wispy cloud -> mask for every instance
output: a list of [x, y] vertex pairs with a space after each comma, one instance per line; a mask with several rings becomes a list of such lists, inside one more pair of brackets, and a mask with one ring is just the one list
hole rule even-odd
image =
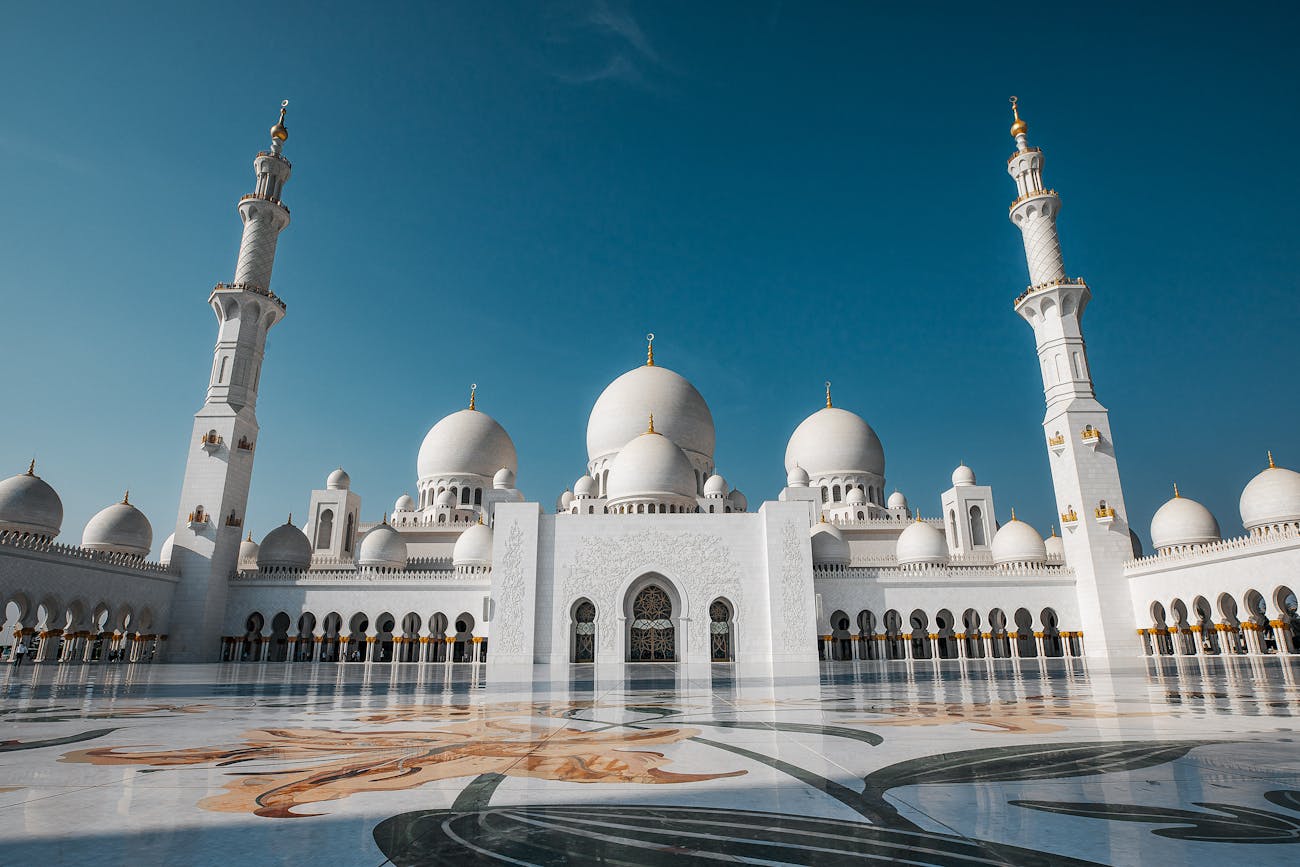
[[674, 75], [675, 71], [656, 49], [635, 17], [625, 5], [607, 0], [591, 0], [552, 17], [546, 37], [550, 73], [557, 79], [573, 84], [587, 84], [606, 81], [620, 82], [654, 91], [658, 91], [665, 74]]

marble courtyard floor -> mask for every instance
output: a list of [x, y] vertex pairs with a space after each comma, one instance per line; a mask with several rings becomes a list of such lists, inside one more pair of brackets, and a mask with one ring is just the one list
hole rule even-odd
[[827, 663], [806, 672], [738, 672], [730, 665], [688, 673], [665, 665], [537, 670], [488, 682], [479, 665], [270, 664], [6, 667], [0, 673], [0, 851], [8, 864], [660, 864], [746, 863], [1066, 864], [1298, 863], [1300, 854], [1300, 749], [1295, 732], [1300, 662], [1291, 657], [1136, 659], [1112, 668], [1070, 659]]

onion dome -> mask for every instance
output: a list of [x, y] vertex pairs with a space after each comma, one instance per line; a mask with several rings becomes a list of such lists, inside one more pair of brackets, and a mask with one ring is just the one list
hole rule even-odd
[[587, 425], [587, 452], [590, 461], [619, 452], [643, 433], [647, 412], [655, 413], [658, 432], [685, 451], [712, 460], [715, 444], [715, 428], [711, 413], [704, 399], [689, 381], [669, 369], [648, 364], [624, 373], [605, 388], [593, 407]]
[[747, 499], [743, 493], [738, 489], [733, 489], [729, 496], [732, 506], [734, 512], [747, 512]]
[[887, 507], [891, 509], [900, 509], [904, 510], [908, 509], [908, 502], [905, 496], [896, 489], [889, 497], [887, 501]]
[[510, 468], [502, 466], [495, 474], [493, 478], [493, 487], [500, 490], [509, 489], [515, 487], [516, 478], [515, 474]]
[[694, 498], [696, 493], [696, 478], [694, 469], [683, 451], [669, 438], [655, 431], [653, 418], [650, 429], [624, 445], [613, 462], [607, 484], [607, 493], [610, 500], [633, 497], [642, 498], [669, 497]]
[[566, 489], [560, 496], [557, 501], [557, 508], [562, 511], [570, 508], [574, 499], [574, 495], [572, 491]]
[[335, 490], [347, 490], [350, 486], [350, 475], [340, 467], [328, 474], [326, 481], [326, 489]]
[[1253, 478], [1242, 491], [1239, 505], [1243, 525], [1248, 531], [1260, 527], [1275, 524], [1300, 522], [1300, 474], [1288, 469], [1275, 466], [1270, 451], [1269, 458], [1269, 467]]
[[449, 488], [439, 493], [435, 499], [435, 505], [441, 507], [454, 508], [456, 505], [456, 496]]
[[850, 561], [850, 549], [840, 530], [829, 523], [821, 522], [813, 526], [810, 530], [813, 566], [847, 566]]
[[284, 100], [281, 107], [279, 119], [270, 129], [270, 134], [273, 139], [282, 143], [288, 140], [288, 130], [284, 123], [288, 100]]
[[991, 551], [994, 562], [999, 565], [1018, 564], [1043, 564], [1047, 555], [1044, 540], [1032, 526], [1015, 518], [1013, 509], [1011, 520], [995, 532], [991, 547]]
[[162, 566], [170, 566], [173, 552], [175, 537], [174, 532], [163, 541], [159, 554], [159, 561]]
[[63, 509], [59, 496], [50, 485], [34, 474], [35, 461], [33, 459], [26, 474], [13, 476], [0, 482], [0, 530], [33, 534], [54, 538], [60, 533]]
[[247, 537], [241, 542], [238, 557], [238, 563], [243, 564], [256, 564], [259, 556], [260, 546], [252, 538], [251, 530]]
[[577, 479], [573, 487], [574, 496], [578, 498], [593, 498], [598, 496], [598, 483], [589, 475], [585, 474]]
[[1152, 518], [1150, 530], [1151, 542], [1156, 549], [1160, 549], [1218, 541], [1221, 537], [1219, 526], [1212, 513], [1203, 505], [1195, 500], [1181, 497], [1175, 484], [1174, 496], [1160, 507]]
[[787, 472], [787, 487], [809, 487], [810, 478], [806, 470], [797, 465]]
[[403, 493], [397, 500], [394, 505], [393, 512], [402, 512], [415, 511], [417, 507], [415, 500], [408, 494]]
[[357, 562], [359, 566], [398, 569], [406, 568], [407, 560], [407, 545], [401, 534], [387, 523], [386, 516], [384, 521], [377, 527], [371, 529], [362, 539], [358, 549]]
[[962, 462], [954, 471], [951, 478], [953, 486], [970, 486], [976, 484], [976, 477], [972, 469]]
[[418, 475], [420, 480], [469, 474], [492, 478], [502, 467], [517, 473], [517, 455], [513, 442], [502, 426], [486, 414], [475, 409], [465, 409], [451, 414], [437, 422], [428, 432], [420, 448], [417, 460]]
[[1063, 560], [1065, 555], [1063, 539], [1055, 534], [1054, 524], [1051, 529], [1051, 535], [1043, 541], [1048, 557]]
[[706, 480], [703, 489], [703, 493], [705, 497], [721, 498], [727, 495], [728, 489], [726, 480], [720, 475], [715, 473]]
[[486, 524], [478, 523], [463, 532], [457, 540], [453, 550], [453, 566], [458, 567], [486, 567], [492, 564], [493, 531]]
[[1018, 113], [1018, 102], [1017, 98], [1013, 96], [1010, 100], [1013, 111], [1014, 121], [1010, 129], [1010, 134], [1013, 139], [1018, 137], [1027, 133], [1027, 123], [1021, 119]]
[[947, 541], [942, 531], [918, 518], [916, 521], [908, 525], [899, 536], [896, 542], [896, 558], [899, 565], [937, 565], [947, 563], [949, 556]]
[[292, 524], [292, 514], [286, 523], [274, 529], [267, 534], [260, 545], [256, 562], [259, 569], [275, 568], [298, 569], [309, 569], [311, 558], [311, 545], [303, 531]]
[[789, 439], [785, 456], [785, 466], [788, 473], [799, 467], [806, 469], [810, 477], [816, 478], [837, 474], [871, 474], [883, 478], [885, 463], [882, 445], [874, 430], [857, 414], [841, 409], [827, 406], [808, 417], [799, 425]]
[[848, 491], [846, 498], [847, 505], [865, 505], [867, 502], [866, 495], [860, 488], [854, 487]]
[[140, 557], [147, 556], [151, 548], [153, 536], [151, 525], [143, 513], [130, 504], [128, 493], [121, 501], [102, 510], [93, 516], [87, 524], [83, 533], [81, 547], [91, 550]]

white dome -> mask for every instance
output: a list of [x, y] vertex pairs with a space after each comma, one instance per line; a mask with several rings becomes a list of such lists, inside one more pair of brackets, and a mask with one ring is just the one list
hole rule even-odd
[[281, 568], [306, 569], [310, 566], [311, 556], [311, 548], [310, 543], [303, 531], [290, 522], [271, 530], [264, 538], [259, 548], [257, 561], [258, 568]]
[[944, 533], [932, 525], [923, 521], [917, 520], [906, 527], [896, 540], [896, 557], [899, 565], [931, 564], [942, 564], [947, 562], [949, 557], [947, 541]]
[[789, 439], [785, 456], [785, 466], [788, 473], [799, 467], [805, 468], [811, 477], [821, 477], [836, 474], [871, 474], [883, 478], [885, 467], [883, 448], [877, 435], [863, 419], [854, 413], [839, 408], [825, 407], [805, 419], [796, 429]]
[[574, 495], [579, 498], [595, 498], [598, 494], [598, 483], [589, 475], [585, 474], [575, 481], [573, 489]]
[[796, 466], [787, 472], [787, 487], [809, 487], [810, 478], [806, 470], [799, 466]]
[[438, 494], [435, 499], [435, 505], [439, 507], [456, 507], [456, 496], [449, 488]]
[[729, 495], [733, 507], [733, 511], [742, 512], [747, 511], [747, 499], [743, 493], [738, 489], [733, 489]]
[[142, 557], [147, 556], [151, 548], [153, 535], [151, 526], [145, 515], [124, 498], [122, 502], [113, 504], [94, 515], [87, 524], [83, 533], [81, 547], [98, 551]]
[[385, 522], [369, 531], [363, 538], [358, 549], [357, 564], [364, 567], [377, 567], [395, 569], [405, 568], [407, 561], [407, 545], [401, 534], [390, 525]]
[[326, 481], [326, 485], [327, 489], [336, 490], [347, 490], [350, 486], [350, 475], [340, 467], [328, 474]]
[[458, 567], [465, 566], [490, 566], [492, 562], [492, 556], [493, 534], [491, 528], [483, 524], [475, 524], [461, 534], [455, 544], [453, 551], [453, 565]]
[[1046, 547], [1043, 539], [1033, 527], [1014, 518], [996, 531], [991, 546], [991, 551], [994, 562], [998, 564], [1029, 563], [1043, 563], [1046, 559]]
[[906, 510], [908, 507], [908, 502], [905, 496], [900, 492], [896, 490], [889, 496], [887, 503], [889, 509], [901, 509]]
[[967, 486], [976, 484], [976, 477], [972, 469], [962, 463], [954, 471], [951, 478], [953, 486]]
[[175, 538], [174, 532], [163, 541], [159, 554], [159, 562], [165, 566], [170, 566], [173, 550]]
[[696, 493], [696, 478], [694, 469], [683, 451], [667, 437], [656, 433], [644, 433], [624, 445], [613, 462], [607, 483], [607, 493], [610, 500], [632, 497], [694, 497]]
[[259, 554], [260, 546], [251, 539], [251, 532], [248, 537], [241, 542], [238, 557], [238, 563], [245, 563], [256, 564]]
[[866, 495], [860, 488], [854, 487], [848, 491], [846, 498], [847, 505], [865, 505], [867, 501]]
[[0, 481], [0, 529], [54, 537], [59, 534], [63, 515], [63, 508], [59, 496], [50, 485], [34, 474], [34, 461], [26, 474], [18, 475]]
[[726, 480], [720, 475], [715, 473], [708, 478], [703, 487], [704, 496], [709, 497], [724, 497], [728, 490]]
[[560, 510], [568, 510], [572, 504], [574, 497], [573, 492], [567, 489], [560, 495], [558, 502]]
[[424, 479], [469, 474], [490, 478], [503, 467], [517, 473], [517, 456], [514, 444], [502, 426], [484, 412], [466, 409], [451, 414], [440, 420], [429, 430], [419, 450], [417, 465], [419, 478]]
[[1049, 557], [1055, 558], [1063, 560], [1065, 555], [1063, 539], [1055, 534], [1053, 529], [1052, 534], [1044, 540], [1045, 550]]
[[493, 487], [497, 489], [509, 489], [514, 487], [516, 480], [515, 473], [507, 467], [501, 467], [496, 473], [493, 478]]
[[408, 494], [403, 493], [396, 501], [393, 508], [393, 512], [402, 512], [415, 511], [417, 506], [415, 500]]
[[683, 377], [667, 368], [646, 365], [629, 371], [616, 379], [599, 396], [590, 414], [587, 430], [587, 446], [589, 461], [615, 453], [637, 439], [645, 429], [647, 416], [653, 412], [657, 430], [683, 450], [712, 458], [715, 445], [715, 429], [710, 410], [699, 392]]
[[1240, 512], [1243, 525], [1248, 531], [1266, 525], [1278, 523], [1290, 523], [1300, 521], [1300, 473], [1271, 465], [1251, 480], [1243, 490], [1239, 503]]
[[1162, 505], [1153, 516], [1150, 528], [1152, 545], [1157, 549], [1217, 541], [1221, 538], [1219, 526], [1211, 512], [1202, 504], [1194, 500], [1182, 497], [1175, 492], [1175, 496]]
[[847, 566], [850, 561], [850, 553], [848, 545], [839, 529], [829, 523], [817, 523], [810, 530], [813, 566], [827, 565], [836, 566]]

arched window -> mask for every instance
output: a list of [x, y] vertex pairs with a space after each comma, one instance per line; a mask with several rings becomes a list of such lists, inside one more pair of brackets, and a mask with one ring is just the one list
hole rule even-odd
[[972, 546], [984, 546], [986, 543], [985, 525], [982, 511], [978, 505], [970, 506], [969, 515]]
[[464, 505], [469, 505], [471, 500], [471, 489], [465, 486], [461, 491], [460, 503]]
[[710, 622], [709, 626], [710, 634], [711, 662], [733, 662], [733, 654], [731, 630], [731, 609], [725, 601], [720, 599], [715, 601], [710, 605], [709, 614]]
[[823, 503], [829, 502], [829, 489], [825, 486], [821, 486], [821, 498]]
[[595, 649], [595, 623], [596, 609], [590, 601], [584, 599], [577, 606], [574, 612], [573, 629], [573, 649], [572, 662], [577, 663], [589, 663], [594, 662]]
[[349, 513], [347, 517], [345, 528], [344, 543], [344, 551], [349, 553], [352, 551], [355, 528], [355, 514]]
[[653, 515], [656, 511], [656, 504], [652, 503], [648, 505], [648, 512]]
[[229, 358], [224, 356], [221, 359], [217, 383], [220, 384], [225, 382]]
[[832, 493], [832, 498], [833, 502], [839, 502], [841, 499], [841, 486], [837, 484], [833, 486]]
[[332, 538], [334, 513], [331, 509], [326, 509], [321, 512], [318, 521], [315, 546], [317, 550], [328, 549]]
[[955, 514], [955, 510], [950, 510], [949, 515], [949, 533], [951, 537], [951, 544], [956, 544], [959, 538], [958, 533], [958, 528]]
[[675, 661], [675, 630], [672, 619], [673, 615], [672, 603], [667, 593], [658, 585], [650, 584], [643, 588], [635, 597], [632, 608], [632, 622], [629, 646], [629, 661]]
[[482, 506], [483, 489], [481, 488], [476, 488], [474, 491], [474, 506]]

